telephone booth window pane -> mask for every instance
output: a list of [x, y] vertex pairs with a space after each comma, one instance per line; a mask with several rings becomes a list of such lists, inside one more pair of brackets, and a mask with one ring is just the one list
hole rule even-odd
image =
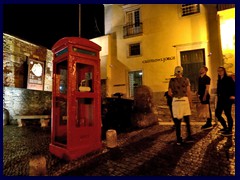
[[67, 61], [63, 61], [63, 62], [57, 64], [57, 72], [56, 77], [57, 75], [56, 79], [57, 77], [56, 81], [57, 81], [56, 87], [57, 86], [56, 88], [57, 92], [61, 93], [62, 94], [66, 94], [67, 92]]
[[61, 98], [57, 98], [56, 101], [56, 109], [59, 111], [55, 114], [60, 117], [58, 117], [59, 123], [59, 125], [66, 125], [67, 123], [67, 103], [66, 99]]
[[55, 112], [54, 114], [56, 122], [58, 125], [54, 127], [55, 129], [55, 142], [58, 143], [63, 144], [67, 144], [67, 100], [63, 98], [56, 98], [55, 107]]
[[81, 98], [77, 100], [77, 118], [76, 126], [78, 127], [82, 127], [93, 126], [93, 121], [94, 113], [93, 109], [94, 101], [92, 98]]
[[60, 69], [60, 84], [59, 89], [60, 93], [66, 94], [67, 92], [67, 70], [65, 69]]
[[92, 92], [94, 91], [93, 82], [92, 84], [93, 80], [93, 69], [94, 69], [92, 65], [88, 65], [79, 63], [77, 63], [77, 89], [78, 87], [77, 91], [84, 92]]

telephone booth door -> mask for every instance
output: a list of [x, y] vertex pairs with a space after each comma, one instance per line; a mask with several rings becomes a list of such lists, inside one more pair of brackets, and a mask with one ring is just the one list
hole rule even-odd
[[52, 103], [51, 142], [49, 146], [50, 152], [60, 158], [68, 160], [72, 160], [88, 153], [99, 149], [102, 147], [101, 138], [101, 100], [100, 77], [100, 65], [99, 52], [102, 48], [94, 43], [86, 39], [78, 37], [67, 37], [61, 39], [55, 43], [52, 49], [54, 54], [53, 65], [53, 80]]

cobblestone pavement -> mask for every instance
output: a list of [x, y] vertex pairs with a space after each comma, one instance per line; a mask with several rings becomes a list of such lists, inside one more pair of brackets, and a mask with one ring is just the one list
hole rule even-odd
[[[30, 159], [36, 156], [42, 156], [46, 158], [46, 167], [48, 176], [235, 176], [235, 136], [224, 137], [218, 134], [220, 126], [215, 125], [213, 129], [205, 131], [200, 130], [201, 124], [193, 121], [192, 124], [192, 132], [196, 142], [177, 146], [175, 140], [175, 131], [171, 125], [166, 125], [162, 122], [156, 125], [143, 129], [133, 131], [126, 133], [118, 134], [118, 147], [110, 149], [106, 147], [106, 143], [104, 140], [102, 149], [79, 158], [79, 159], [68, 162], [58, 158], [51, 154], [48, 149], [50, 141], [50, 128], [42, 128], [38, 126], [29, 126], [20, 128], [15, 125], [8, 125], [3, 127], [3, 176], [29, 176], [29, 163]], [[184, 123], [183, 122], [182, 131], [183, 138], [187, 137], [186, 136]]]

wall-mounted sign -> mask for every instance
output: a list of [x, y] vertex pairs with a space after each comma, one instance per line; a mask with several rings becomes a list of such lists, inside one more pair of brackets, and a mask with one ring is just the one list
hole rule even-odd
[[163, 62], [171, 60], [175, 60], [175, 56], [170, 56], [172, 57], [167, 57], [156, 59], [151, 59], [143, 60], [142, 63], [146, 63], [159, 62]]
[[44, 62], [36, 60], [30, 59], [28, 61], [28, 78], [27, 89], [39, 90], [43, 90], [44, 80]]

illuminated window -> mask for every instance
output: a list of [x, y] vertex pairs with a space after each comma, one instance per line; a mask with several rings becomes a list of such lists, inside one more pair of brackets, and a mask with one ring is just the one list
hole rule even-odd
[[200, 13], [200, 5], [198, 4], [182, 4], [181, 7], [182, 12], [182, 16], [185, 16], [195, 14]]
[[130, 44], [129, 47], [129, 56], [133, 56], [140, 55], [140, 43], [136, 43], [134, 44]]

